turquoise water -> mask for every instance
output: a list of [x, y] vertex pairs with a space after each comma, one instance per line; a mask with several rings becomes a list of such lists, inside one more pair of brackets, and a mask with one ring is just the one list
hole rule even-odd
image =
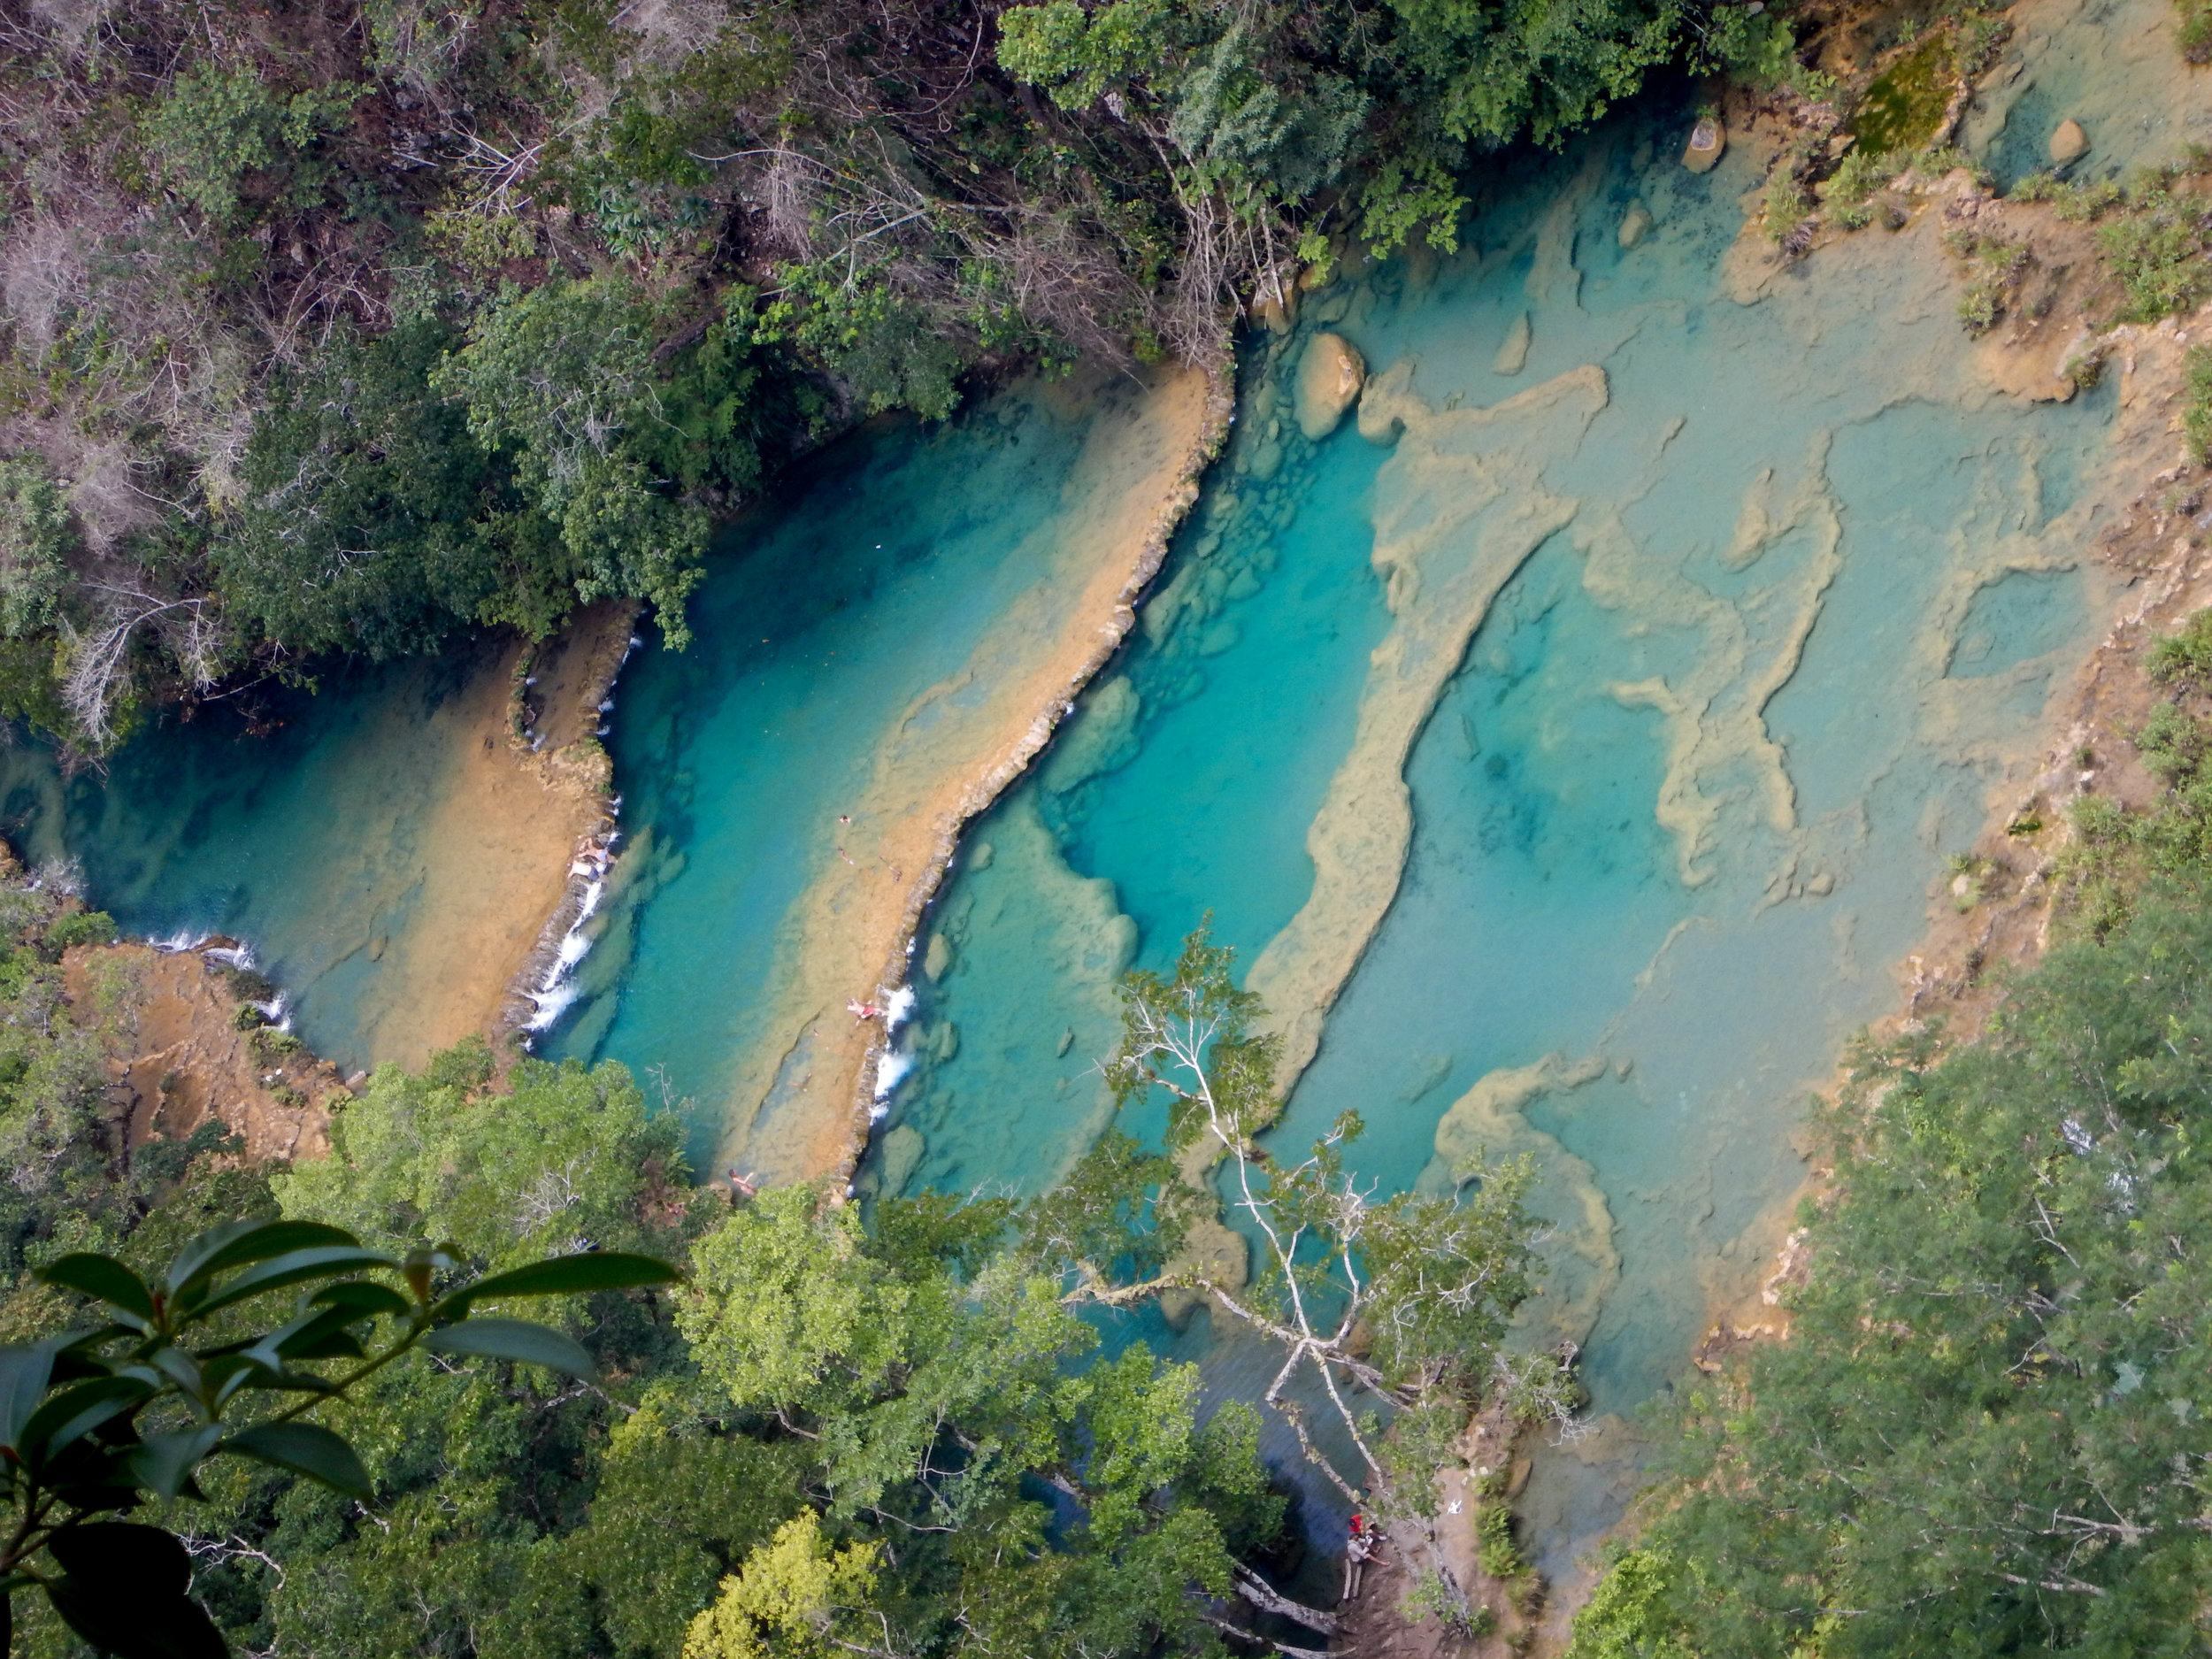
[[[1132, 960], [1162, 964], [1204, 913], [1250, 963], [1299, 915], [1340, 902], [1317, 887], [1307, 836], [1353, 749], [1394, 617], [1373, 565], [1379, 532], [1418, 536], [1425, 594], [1465, 560], [1495, 557], [1521, 505], [1564, 502], [1565, 521], [1508, 549], [1512, 572], [1448, 672], [1403, 768], [1414, 822], [1394, 896], [1333, 1006], [1276, 1141], [1297, 1147], [1348, 1106], [1370, 1125], [1355, 1162], [1394, 1186], [1451, 1182], [1454, 1160], [1474, 1149], [1539, 1155], [1553, 1276], [1529, 1332], [1581, 1340], [1594, 1415], [1625, 1412], [1674, 1378], [1718, 1302], [1755, 1286], [1777, 1208], [1801, 1182], [1801, 1108], [1854, 1030], [1897, 1005], [1896, 964], [1921, 936], [1947, 854], [1970, 845], [2101, 611], [2082, 502], [2108, 426], [2109, 398], [2028, 408], [1980, 392], [1935, 261], [1878, 244], [1784, 277], [1752, 304], [1732, 298], [1723, 269], [1755, 169], [1741, 156], [1701, 180], [1672, 165], [1678, 123], [1624, 120], [1567, 160], [1534, 162], [1471, 218], [1479, 247], [1356, 275], [1309, 299], [1297, 335], [1253, 346], [1235, 443], [1185, 533], [1138, 641], [1091, 694], [1045, 764], [977, 826], [933, 922], [902, 1084], [864, 1187], [1034, 1190], [1076, 1156], [1110, 1114], [1094, 1068], [1115, 1041], [1112, 975]], [[1343, 426], [1313, 447], [1272, 410], [1310, 329], [1345, 332], [1376, 373], [1409, 363], [1420, 415], [1394, 452]], [[1564, 1477], [1534, 1494], [1554, 1570], [1618, 1502], [1606, 1483]], [[1508, 399], [1592, 364], [1603, 370], [1603, 405], [1578, 424]], [[1525, 314], [1532, 344], [1518, 374], [1500, 373], [1498, 349]], [[1628, 250], [1615, 231], [1640, 201], [1656, 226]], [[1474, 477], [1513, 482], [1490, 506], [1467, 504]], [[1202, 1353], [1213, 1340], [1202, 1315], [1177, 1346]], [[1395, 856], [1381, 830], [1356, 865]]]
[[2207, 71], [2186, 66], [2175, 42], [2179, 11], [2168, 0], [2039, 0], [2016, 12], [2016, 32], [1984, 85], [1978, 104], [1962, 125], [1962, 142], [2006, 188], [2030, 173], [2049, 168], [2048, 143], [2053, 132], [2064, 119], [2077, 119], [2091, 141], [2091, 150], [2070, 170], [2070, 176], [2081, 180], [2116, 177], [2132, 169], [2178, 160], [2188, 144], [2212, 144], [2212, 96]]
[[[1133, 961], [1164, 964], [1202, 916], [1318, 1023], [1277, 1142], [1294, 1148], [1348, 1106], [1370, 1125], [1355, 1161], [1391, 1186], [1448, 1189], [1470, 1153], [1536, 1155], [1550, 1276], [1526, 1340], [1579, 1341], [1595, 1417], [1625, 1413], [1671, 1382], [1714, 1310], [1755, 1285], [1801, 1163], [1801, 1108], [1855, 1028], [1888, 1011], [1945, 868], [2019, 779], [2021, 759], [2109, 597], [2083, 556], [2111, 394], [2031, 408], [1982, 392], [1931, 228], [1855, 239], [1770, 281], [1730, 260], [1757, 160], [1741, 145], [1703, 179], [1676, 166], [1683, 122], [1660, 109], [1618, 119], [1566, 157], [1522, 157], [1475, 208], [1463, 250], [1351, 271], [1306, 300], [1295, 330], [1247, 344], [1237, 428], [1125, 649], [1093, 687], [1041, 764], [972, 828], [918, 943], [903, 1079], [860, 1179], [865, 1191], [1039, 1189], [1082, 1152], [1111, 1116], [1094, 1068], [1116, 1041], [1115, 979]], [[945, 428], [876, 427], [821, 457], [776, 506], [730, 529], [695, 606], [693, 649], [634, 658], [611, 719], [626, 839], [552, 1052], [625, 1059], [692, 1115], [703, 1152], [788, 1034], [778, 999], [837, 911], [809, 904], [880, 818], [992, 709], [990, 665], [1084, 562], [1086, 454], [1103, 407], [1028, 388], [983, 403]], [[140, 738], [101, 783], [26, 745], [0, 755], [0, 819], [35, 862], [76, 856], [91, 896], [135, 933], [239, 934], [291, 995], [310, 1044], [350, 1068], [374, 1045], [383, 940], [421, 927], [426, 819], [444, 777], [428, 740], [466, 664], [342, 677], [319, 699], [279, 693], [265, 736], [221, 709]], [[1286, 391], [1312, 331], [1337, 328], [1365, 354], [1381, 420], [1310, 443], [1287, 417]], [[1529, 1500], [1548, 1571], [1618, 1512], [1617, 1453], [1548, 1463]], [[1211, 1391], [1255, 1393], [1268, 1355], [1200, 1312], [1179, 1331], [1148, 1313], [1118, 1329], [1208, 1360]], [[2050, 48], [1987, 142], [2013, 143], [2093, 90]], [[1626, 248], [1618, 231], [1640, 206], [1652, 228]]]
[[[809, 929], [841, 925], [802, 903], [837, 859], [865, 868], [872, 833], [907, 800], [884, 795], [901, 778], [962, 764], [964, 719], [983, 718], [998, 691], [993, 629], [1016, 628], [1041, 595], [1064, 583], [1068, 549], [1079, 550], [1087, 441], [1128, 388], [1080, 400], [1045, 396], [1033, 385], [981, 403], [943, 428], [889, 425], [839, 444], [768, 510], [723, 534], [718, 570], [693, 603], [695, 642], [686, 653], [645, 652], [626, 672], [611, 725], [627, 841], [578, 979], [579, 1004], [551, 1035], [552, 1052], [626, 1059], [690, 1113], [702, 1156], [751, 1122], [741, 1074], [765, 1046], [792, 1041], [782, 996], [801, 951], [824, 945]], [[749, 1162], [774, 1173], [784, 1156], [769, 1123], [744, 1147]]]
[[125, 933], [160, 940], [226, 933], [247, 942], [258, 966], [281, 987], [294, 1026], [315, 1052], [349, 1071], [369, 1064], [389, 985], [379, 982], [385, 944], [409, 929], [436, 926], [419, 909], [426, 868], [438, 850], [426, 843], [425, 826], [454, 761], [439, 718], [484, 658], [466, 649], [442, 661], [326, 673], [319, 693], [263, 687], [254, 698], [254, 721], [227, 703], [203, 707], [189, 722], [164, 718], [136, 736], [110, 760], [106, 778], [87, 768], [65, 779], [49, 748], [21, 739], [0, 753], [0, 832], [35, 867], [73, 868], [90, 902], [112, 913]]

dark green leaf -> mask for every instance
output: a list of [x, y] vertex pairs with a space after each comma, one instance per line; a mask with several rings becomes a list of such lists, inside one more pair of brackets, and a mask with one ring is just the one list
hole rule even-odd
[[444, 1299], [439, 1312], [458, 1312], [476, 1302], [510, 1297], [570, 1294], [671, 1283], [681, 1277], [672, 1266], [656, 1258], [631, 1253], [593, 1251], [551, 1258], [483, 1279]]
[[150, 1363], [155, 1371], [188, 1393], [196, 1395], [202, 1390], [204, 1380], [201, 1366], [194, 1355], [180, 1348], [170, 1346], [161, 1348], [150, 1356]]
[[219, 1416], [225, 1403], [250, 1381], [275, 1369], [273, 1364], [266, 1364], [259, 1355], [250, 1350], [242, 1354], [228, 1355], [208, 1361], [203, 1368], [204, 1386], [208, 1390], [211, 1409]]
[[322, 1287], [310, 1297], [311, 1305], [349, 1308], [363, 1317], [384, 1314], [405, 1318], [411, 1310], [411, 1304], [400, 1293], [385, 1285], [365, 1279], [345, 1280]]
[[341, 1229], [318, 1223], [301, 1221], [241, 1220], [219, 1226], [199, 1235], [178, 1255], [167, 1272], [166, 1284], [172, 1301], [184, 1299], [218, 1273], [230, 1268], [315, 1246], [358, 1246], [358, 1239]]
[[296, 1422], [258, 1425], [234, 1436], [223, 1448], [311, 1479], [343, 1493], [365, 1499], [373, 1495], [369, 1477], [349, 1444], [334, 1432], [319, 1425]]
[[89, 1586], [67, 1574], [46, 1586], [48, 1597], [58, 1615], [82, 1640], [118, 1659], [228, 1659], [228, 1647], [204, 1611], [185, 1596], [127, 1598], [109, 1586]]
[[197, 1463], [212, 1451], [223, 1436], [223, 1426], [219, 1424], [150, 1437], [125, 1457], [123, 1468], [127, 1477], [161, 1496], [173, 1497], [185, 1489]]
[[0, 1347], [0, 1444], [16, 1446], [24, 1427], [37, 1409], [52, 1373], [54, 1349], [50, 1344], [42, 1342], [30, 1345]]
[[304, 1281], [369, 1267], [398, 1268], [397, 1259], [354, 1246], [323, 1245], [286, 1252], [247, 1271], [194, 1303], [184, 1323], [200, 1320], [226, 1307], [255, 1295]]
[[319, 1360], [337, 1358], [359, 1359], [365, 1357], [367, 1352], [361, 1341], [349, 1331], [342, 1327], [317, 1333], [311, 1337], [304, 1336], [288, 1340], [283, 1346], [283, 1357], [296, 1360]]
[[49, 1340], [56, 1348], [54, 1370], [49, 1386], [115, 1374], [117, 1367], [98, 1354], [97, 1348], [118, 1337], [142, 1337], [144, 1331], [135, 1326], [116, 1324], [82, 1332], [66, 1333]]
[[284, 1359], [326, 1357], [339, 1354], [357, 1356], [363, 1349], [348, 1328], [371, 1316], [357, 1309], [344, 1306], [313, 1308], [277, 1332], [272, 1333], [250, 1351], [270, 1363], [273, 1369]]
[[109, 1522], [60, 1528], [50, 1539], [48, 1550], [65, 1572], [88, 1586], [107, 1586], [119, 1592], [155, 1598], [183, 1597], [190, 1586], [191, 1562], [182, 1544], [168, 1532], [157, 1526]]
[[134, 1271], [104, 1255], [81, 1252], [66, 1255], [35, 1271], [35, 1278], [58, 1287], [75, 1290], [117, 1308], [150, 1325], [157, 1313], [151, 1291]]
[[474, 1356], [539, 1364], [588, 1380], [594, 1373], [589, 1355], [568, 1336], [543, 1325], [505, 1318], [484, 1317], [434, 1331], [426, 1344], [433, 1352]]
[[108, 1376], [83, 1383], [50, 1397], [25, 1425], [19, 1448], [28, 1462], [42, 1463], [86, 1433], [147, 1398], [151, 1392], [141, 1379]]

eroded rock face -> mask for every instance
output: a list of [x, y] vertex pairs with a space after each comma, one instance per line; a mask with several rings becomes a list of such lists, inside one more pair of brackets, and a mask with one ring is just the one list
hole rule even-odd
[[132, 1010], [127, 1051], [108, 1056], [108, 1074], [129, 1106], [128, 1135], [133, 1147], [152, 1137], [180, 1140], [211, 1117], [244, 1140], [243, 1156], [251, 1163], [320, 1156], [327, 1151], [331, 1106], [349, 1095], [334, 1066], [296, 1047], [262, 1047], [255, 1026], [238, 1024], [242, 993], [205, 952], [230, 944], [218, 936], [184, 951], [162, 951], [141, 943], [73, 947], [63, 957], [65, 981], [72, 1004], [89, 1007], [107, 987], [127, 983]]
[[2090, 145], [2086, 133], [2078, 121], [2069, 118], [2061, 123], [2053, 133], [2048, 144], [2048, 155], [2055, 164], [2064, 165], [2076, 160], [2087, 152]]
[[1344, 337], [1332, 332], [1322, 332], [1311, 336], [1301, 361], [1295, 392], [1296, 417], [1302, 432], [1309, 441], [1317, 442], [1332, 433], [1359, 394], [1365, 380], [1365, 365], [1360, 353]]

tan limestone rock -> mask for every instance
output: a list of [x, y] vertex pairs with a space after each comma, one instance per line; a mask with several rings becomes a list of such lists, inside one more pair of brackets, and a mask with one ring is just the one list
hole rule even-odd
[[1332, 433], [1359, 394], [1365, 380], [1365, 365], [1360, 353], [1342, 336], [1332, 332], [1321, 332], [1311, 336], [1301, 361], [1295, 392], [1296, 419], [1306, 439], [1316, 442]]
[[1682, 155], [1682, 163], [1690, 172], [1701, 173], [1710, 170], [1719, 161], [1726, 147], [1725, 127], [1716, 119], [1707, 118], [1700, 120], [1693, 129]]
[[1494, 358], [1492, 367], [1494, 373], [1502, 376], [1518, 375], [1525, 366], [1532, 342], [1532, 326], [1529, 315], [1525, 311], [1517, 317]]

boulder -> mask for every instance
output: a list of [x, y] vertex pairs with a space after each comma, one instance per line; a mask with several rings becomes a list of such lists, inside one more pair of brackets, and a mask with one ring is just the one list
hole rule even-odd
[[1624, 250], [1633, 249], [1649, 230], [1653, 222], [1651, 215], [1641, 203], [1632, 204], [1624, 217], [1617, 232], [1618, 245]]
[[1358, 351], [1340, 334], [1324, 331], [1312, 335], [1301, 359], [1295, 390], [1296, 418], [1301, 430], [1308, 440], [1317, 442], [1333, 432], [1360, 392], [1365, 379], [1365, 365]]
[[2061, 123], [2054, 131], [2048, 143], [2048, 155], [2053, 163], [2062, 165], [2075, 161], [2088, 151], [2090, 144], [2086, 132], [2076, 119], [2069, 119]]
[[1709, 171], [1717, 165], [1725, 150], [1726, 137], [1724, 127], [1717, 119], [1708, 118], [1698, 120], [1689, 137], [1681, 157], [1682, 163], [1690, 172], [1701, 173]]

